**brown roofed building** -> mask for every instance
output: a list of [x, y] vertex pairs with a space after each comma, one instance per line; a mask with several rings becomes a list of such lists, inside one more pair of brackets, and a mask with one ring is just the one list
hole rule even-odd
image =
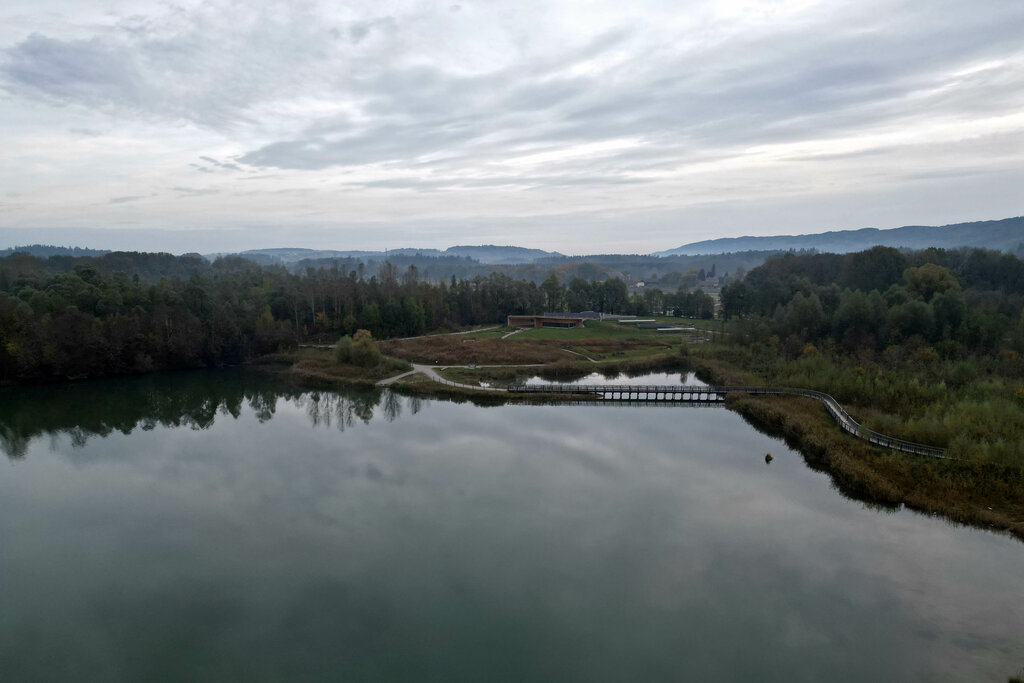
[[582, 327], [584, 318], [580, 317], [569, 317], [562, 315], [557, 316], [537, 315], [513, 315], [508, 317], [507, 322], [508, 327], [532, 327], [536, 328], [543, 327], [550, 327], [569, 328]]

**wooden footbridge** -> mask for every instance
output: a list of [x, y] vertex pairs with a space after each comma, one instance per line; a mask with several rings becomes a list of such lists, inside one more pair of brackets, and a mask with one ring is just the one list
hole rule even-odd
[[533, 393], [590, 396], [603, 401], [654, 402], [669, 403], [708, 403], [723, 402], [729, 393], [745, 393], [751, 395], [794, 395], [807, 397], [820, 401], [843, 430], [852, 435], [876, 445], [907, 453], [951, 460], [944, 449], [884, 435], [869, 429], [856, 422], [834, 398], [826, 393], [805, 389], [781, 387], [682, 385], [585, 385], [563, 384], [530, 385], [521, 383], [509, 385], [507, 389], [510, 393]]

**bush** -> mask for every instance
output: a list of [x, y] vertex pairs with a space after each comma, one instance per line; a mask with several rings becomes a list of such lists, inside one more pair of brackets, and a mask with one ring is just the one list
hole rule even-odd
[[381, 360], [381, 354], [379, 349], [370, 332], [364, 328], [356, 331], [352, 339], [350, 354], [350, 360], [351, 364], [363, 367], [372, 367], [378, 365]]
[[335, 359], [338, 364], [351, 364], [352, 345], [353, 341], [351, 336], [345, 335], [340, 338], [335, 345], [334, 348]]
[[370, 332], [364, 329], [360, 329], [352, 336], [347, 335], [340, 338], [334, 347], [335, 360], [338, 364], [347, 365], [353, 365], [365, 368], [375, 367], [381, 363], [382, 355]]

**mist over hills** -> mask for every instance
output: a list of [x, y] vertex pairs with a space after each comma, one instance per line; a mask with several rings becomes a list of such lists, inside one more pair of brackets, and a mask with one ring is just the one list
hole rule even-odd
[[16, 252], [27, 253], [39, 258], [47, 258], [51, 256], [59, 256], [90, 257], [101, 256], [110, 252], [110, 250], [84, 248], [80, 247], [69, 247], [53, 245], [33, 244], [34, 245], [14, 246], [0, 250], [0, 258], [8, 256]]
[[544, 258], [560, 258], [565, 256], [558, 252], [550, 252], [542, 250], [511, 246], [502, 246], [485, 245], [481, 246], [454, 246], [447, 249], [443, 254], [470, 257], [483, 263], [494, 264], [505, 264], [528, 263]]
[[[647, 255], [652, 257], [697, 256], [758, 252], [768, 253], [784, 251], [813, 251], [839, 253], [861, 251], [876, 246], [886, 246], [907, 249], [977, 247], [1024, 255], [1024, 217], [1020, 216], [998, 220], [969, 222], [940, 226], [907, 226], [891, 229], [864, 228], [797, 235], [753, 236], [704, 240]], [[598, 262], [627, 255], [588, 255], [569, 257], [560, 253], [514, 246], [479, 245], [459, 245], [444, 250], [407, 248], [379, 251], [345, 251], [298, 249], [258, 249], [241, 252], [241, 256], [268, 263], [290, 264], [299, 262], [335, 258], [359, 259], [366, 262], [383, 261], [395, 256], [458, 257], [470, 259], [484, 265], [518, 265], [543, 262], [551, 263], [583, 259]]]
[[885, 246], [908, 249], [974, 247], [1019, 253], [1024, 252], [1024, 216], [999, 220], [971, 222], [939, 226], [908, 226], [882, 230], [874, 228], [834, 231], [813, 234], [770, 236], [748, 236], [736, 238], [723, 238], [693, 242], [674, 249], [654, 253], [655, 256], [690, 255], [702, 255], [751, 250], [802, 250], [813, 249], [821, 252], [844, 253], [868, 249], [874, 246]]
[[[285, 265], [302, 261], [329, 259], [357, 259], [365, 262], [383, 261], [395, 256], [417, 256], [433, 258], [448, 257], [468, 258], [486, 265], [510, 265], [531, 263], [540, 259], [563, 257], [560, 253], [514, 246], [476, 245], [463, 245], [450, 247], [444, 250], [428, 248], [403, 248], [378, 251], [352, 250], [348, 251], [336, 250], [320, 250], [296, 248], [255, 249], [238, 252], [236, 255], [266, 263], [279, 263]], [[228, 254], [211, 254], [210, 257]]]
[[[689, 262], [690, 258], [715, 256], [733, 269], [739, 266], [748, 271], [776, 253], [791, 251], [809, 251], [845, 253], [883, 246], [907, 249], [977, 247], [1024, 255], [1024, 216], [999, 220], [970, 222], [941, 226], [908, 226], [892, 229], [868, 228], [799, 235], [753, 236], [705, 240], [650, 254], [599, 254], [568, 256], [558, 252], [507, 245], [458, 245], [443, 249], [413, 247], [383, 250], [337, 250], [287, 247], [204, 254], [209, 262], [220, 256], [236, 256], [264, 265], [281, 265], [293, 270], [337, 264], [349, 267], [361, 262], [368, 265], [390, 262], [404, 267], [415, 265], [462, 276], [497, 269], [531, 266], [544, 269], [587, 263], [608, 267], [608, 273], [626, 273], [634, 277], [655, 277], [681, 267], [705, 267], [703, 262]], [[35, 244], [0, 250], [0, 258], [19, 251], [43, 258], [54, 256], [100, 256], [109, 250]]]

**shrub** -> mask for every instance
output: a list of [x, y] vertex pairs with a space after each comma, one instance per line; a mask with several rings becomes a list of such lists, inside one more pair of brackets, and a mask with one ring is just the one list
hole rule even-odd
[[370, 332], [364, 328], [356, 331], [352, 338], [350, 354], [350, 360], [351, 364], [363, 367], [370, 367], [375, 366], [380, 363], [381, 357], [380, 351]]
[[347, 364], [351, 363], [352, 343], [353, 341], [351, 336], [345, 335], [340, 338], [336, 343], [334, 347], [335, 361], [340, 364]]
[[343, 335], [334, 346], [335, 361], [339, 364], [346, 365], [353, 365], [366, 368], [378, 366], [381, 362], [382, 355], [370, 332], [364, 329], [359, 329], [353, 336]]

